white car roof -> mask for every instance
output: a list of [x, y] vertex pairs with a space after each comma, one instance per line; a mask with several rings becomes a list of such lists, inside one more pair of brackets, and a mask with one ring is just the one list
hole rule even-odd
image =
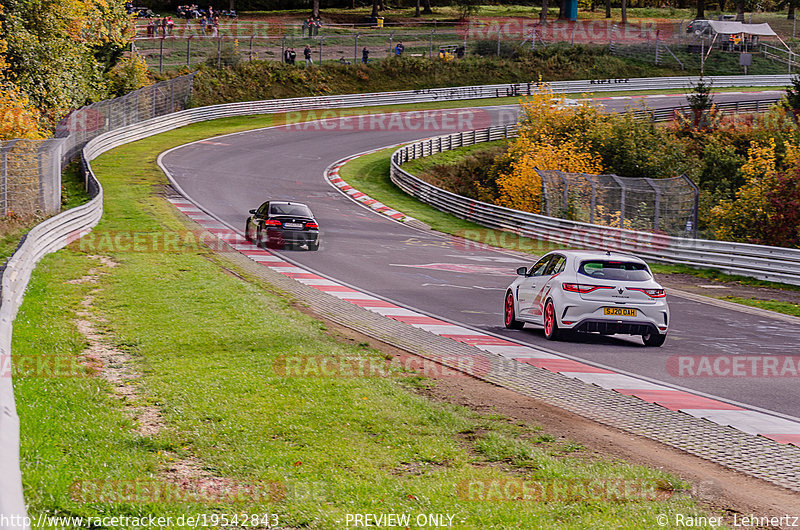
[[559, 253], [577, 260], [624, 260], [645, 263], [643, 259], [629, 253], [610, 251], [610, 253], [606, 253], [606, 251], [578, 250], [556, 250], [552, 253]]

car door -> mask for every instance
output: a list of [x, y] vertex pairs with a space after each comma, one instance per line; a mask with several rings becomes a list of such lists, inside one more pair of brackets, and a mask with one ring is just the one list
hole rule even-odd
[[533, 318], [537, 314], [534, 308], [536, 296], [542, 285], [543, 275], [553, 255], [547, 255], [542, 258], [529, 270], [527, 275], [521, 280], [517, 287], [517, 298], [519, 311], [519, 315], [524, 318]]
[[539, 287], [538, 291], [534, 296], [532, 311], [532, 315], [540, 316], [543, 314], [544, 304], [553, 286], [556, 277], [564, 270], [566, 263], [566, 257], [559, 254], [554, 254], [541, 275], [538, 283]]

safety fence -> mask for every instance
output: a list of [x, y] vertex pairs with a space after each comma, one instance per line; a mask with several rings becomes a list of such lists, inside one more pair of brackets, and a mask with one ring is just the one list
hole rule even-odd
[[[183, 105], [191, 87], [191, 77], [171, 81], [176, 85], [162, 84], [130, 94], [120, 101], [102, 102], [75, 112], [59, 127], [61, 163], [80, 151], [88, 189], [92, 198], [89, 202], [48, 219], [29, 232], [16, 252], [2, 270], [0, 308], [0, 366], [9, 366], [13, 322], [35, 264], [41, 257], [66, 245], [71, 237], [94, 226], [102, 216], [102, 188], [92, 172], [91, 161], [102, 153], [121, 145], [187, 125], [219, 118], [290, 111], [372, 106], [376, 105], [520, 96], [536, 90], [537, 84], [527, 83], [315, 97], [234, 103], [171, 112], [178, 106]], [[0, 515], [9, 520], [11, 516], [25, 516], [25, 509], [19, 463], [19, 420], [16, 411], [11, 377], [0, 377]], [[697, 83], [698, 78], [668, 78], [567, 81], [550, 84], [554, 91], [566, 93], [628, 89], [635, 90], [681, 88], [686, 89]], [[789, 84], [789, 76], [712, 77], [713, 86], [772, 86]], [[730, 244], [729, 254], [738, 264], [745, 255], [758, 262], [777, 258], [784, 249]], [[618, 237], [614, 229], [578, 223], [587, 237], [604, 241]], [[521, 212], [503, 209], [494, 219], [486, 221], [511, 230], [518, 229], [517, 219]], [[410, 176], [409, 186], [418, 186], [424, 196], [451, 195], [453, 205], [465, 199], [431, 187]], [[561, 220], [538, 216], [565, 240], [569, 240], [574, 224], [563, 229]], [[473, 131], [454, 139], [451, 148], [465, 143], [471, 134], [474, 142], [481, 134]], [[706, 251], [704, 245], [713, 243], [695, 240], [690, 251], [702, 256]], [[467, 201], [457, 215], [466, 216], [473, 201]], [[641, 233], [640, 245], [647, 237], [658, 241], [658, 235]], [[503, 128], [500, 137], [497, 131], [491, 133], [492, 138], [504, 137], [508, 132]], [[393, 158], [392, 171], [395, 179], [399, 169]], [[570, 242], [578, 247], [579, 241]]]
[[671, 236], [662, 232], [648, 232], [598, 225], [515, 210], [461, 196], [434, 186], [404, 171], [400, 166], [405, 162], [460, 147], [507, 138], [515, 134], [515, 130], [507, 125], [441, 136], [409, 144], [396, 150], [391, 157], [391, 180], [406, 193], [441, 210], [484, 226], [513, 232], [523, 236], [579, 248], [630, 251], [656, 261], [720, 270], [727, 273], [743, 275], [760, 279], [800, 285], [800, 249], [794, 249]]
[[57, 125], [54, 137], [43, 140], [14, 139], [0, 142], [0, 215], [5, 216], [12, 214], [31, 215], [37, 213], [50, 215], [59, 211], [61, 204], [61, 174], [67, 163], [77, 155], [78, 151], [87, 141], [107, 131], [177, 111], [186, 107], [194, 74], [190, 74], [149, 86], [133, 92], [122, 97], [95, 103], [72, 112]]

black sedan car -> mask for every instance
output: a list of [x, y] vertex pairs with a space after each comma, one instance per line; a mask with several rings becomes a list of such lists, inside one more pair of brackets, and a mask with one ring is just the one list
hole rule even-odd
[[267, 201], [257, 209], [250, 210], [251, 215], [247, 220], [245, 230], [245, 238], [249, 241], [254, 241], [259, 245], [264, 245], [270, 248], [296, 248], [305, 245], [310, 250], [317, 250], [319, 246], [319, 227], [310, 209], [304, 204], [295, 202], [279, 201]]

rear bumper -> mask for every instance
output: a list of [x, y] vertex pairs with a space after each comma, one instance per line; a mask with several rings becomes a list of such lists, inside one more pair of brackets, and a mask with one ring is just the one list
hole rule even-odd
[[665, 334], [666, 330], [662, 331], [654, 324], [650, 322], [633, 320], [627, 321], [596, 319], [584, 319], [577, 323], [569, 329], [584, 332], [593, 332], [605, 334], [628, 334], [632, 335], [661, 334]]
[[293, 243], [314, 243], [318, 241], [319, 235], [319, 231], [309, 230], [296, 230], [270, 229], [266, 231], [267, 241], [278, 244]]

